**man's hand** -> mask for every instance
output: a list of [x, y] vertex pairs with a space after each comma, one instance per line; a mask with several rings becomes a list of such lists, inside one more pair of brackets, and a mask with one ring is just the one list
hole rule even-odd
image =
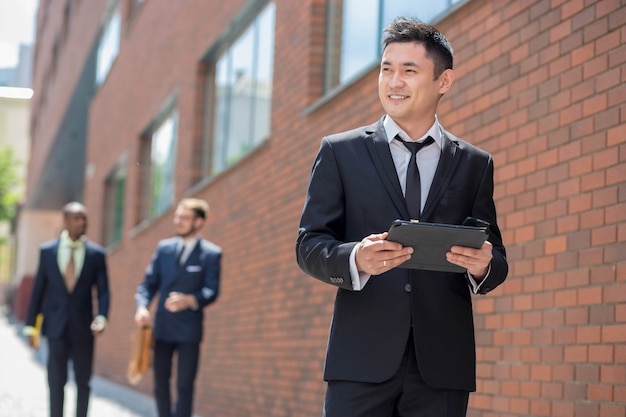
[[34, 335], [27, 335], [26, 338], [28, 343], [31, 348], [37, 348], [35, 337]]
[[195, 297], [191, 295], [178, 292], [170, 292], [167, 299], [165, 301], [165, 307], [168, 311], [172, 312], [176, 312], [196, 307], [197, 303]]
[[23, 334], [26, 338], [28, 345], [32, 348], [37, 349], [39, 344], [39, 338], [41, 337], [38, 330], [34, 326], [30, 326], [26, 325], [28, 326], [24, 326], [23, 331], [22, 329]]
[[94, 319], [91, 324], [91, 328], [93, 335], [97, 335], [103, 332], [106, 326], [107, 322], [106, 318], [101, 315], [97, 315]]
[[467, 269], [474, 279], [478, 282], [482, 281], [487, 274], [492, 257], [492, 244], [486, 240], [481, 248], [477, 249], [459, 246], [453, 246], [446, 255], [447, 260], [452, 263], [458, 265]]
[[138, 307], [135, 314], [135, 321], [138, 327], [142, 327], [150, 325], [151, 317], [150, 311], [145, 307]]
[[378, 275], [388, 271], [408, 260], [413, 252], [412, 247], [404, 247], [399, 243], [385, 240], [389, 233], [385, 232], [380, 234], [373, 234], [366, 237], [357, 245], [355, 253], [355, 260], [358, 271], [374, 275]]

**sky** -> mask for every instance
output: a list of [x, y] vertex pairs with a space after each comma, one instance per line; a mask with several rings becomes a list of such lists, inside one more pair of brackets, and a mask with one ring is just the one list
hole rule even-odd
[[35, 37], [35, 25], [38, 0], [0, 0], [0, 68], [13, 67], [17, 65], [19, 44], [33, 44]]

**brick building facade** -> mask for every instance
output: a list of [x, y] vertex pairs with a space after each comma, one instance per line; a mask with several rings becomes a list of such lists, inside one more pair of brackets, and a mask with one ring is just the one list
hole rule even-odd
[[[338, 85], [328, 85], [332, 27], [330, 5], [341, 8], [342, 2], [328, 0], [231, 0], [227, 2], [147, 0], [41, 0], [35, 53], [31, 159], [25, 212], [47, 211], [56, 217], [63, 202], [82, 199], [90, 211], [90, 238], [107, 246], [112, 290], [111, 324], [97, 346], [96, 373], [124, 385], [134, 316], [133, 295], [158, 240], [172, 235], [172, 204], [186, 195], [207, 198], [213, 211], [204, 235], [224, 248], [221, 297], [206, 310], [206, 330], [196, 394], [196, 413], [202, 416], [320, 416], [325, 386], [321, 374], [335, 290], [305, 276], [295, 264], [294, 243], [311, 165], [323, 135], [374, 122], [383, 113], [377, 98], [377, 67], [375, 61]], [[624, 0], [470, 0], [440, 2], [447, 5], [433, 21], [455, 47], [456, 84], [439, 106], [439, 119], [446, 129], [493, 154], [495, 163], [496, 204], [511, 271], [505, 284], [486, 296], [474, 297], [478, 366], [478, 390], [470, 399], [469, 417], [556, 416], [626, 417], [626, 15]], [[248, 82], [224, 92], [216, 81], [227, 68], [229, 50], [237, 61], [238, 43], [258, 23], [250, 39], [268, 40], [262, 16], [268, 16], [273, 23], [270, 89], [260, 76], [251, 88]], [[242, 153], [217, 147], [222, 113], [212, 112], [222, 98], [240, 99], [252, 91], [255, 99], [247, 101], [259, 121], [266, 115], [268, 135], [242, 147]], [[267, 50], [258, 49], [253, 66], [268, 68]], [[151, 394], [151, 373], [136, 388]], [[232, 138], [241, 123], [226, 127]]]

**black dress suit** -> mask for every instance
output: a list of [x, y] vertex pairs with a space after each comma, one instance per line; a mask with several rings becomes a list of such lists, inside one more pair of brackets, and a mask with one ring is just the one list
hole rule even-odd
[[50, 393], [50, 415], [54, 417], [63, 415], [64, 388], [67, 380], [67, 369], [68, 359], [72, 358], [77, 388], [77, 401], [76, 416], [86, 417], [90, 392], [89, 381], [91, 377], [94, 351], [94, 337], [90, 327], [94, 318], [93, 291], [95, 287], [97, 296], [97, 314], [107, 318], [110, 300], [105, 252], [103, 248], [89, 241], [85, 241], [85, 256], [82, 268], [72, 291], [68, 291], [63, 275], [58, 266], [59, 239], [41, 245], [39, 264], [34, 283], [26, 321], [26, 326], [34, 326], [37, 314], [43, 313], [42, 334], [47, 337], [49, 345], [48, 378]]
[[[378, 383], [387, 380], [397, 371], [403, 358], [412, 325], [416, 358], [424, 382], [431, 387], [468, 391], [475, 391], [475, 344], [471, 297], [466, 274], [424, 271], [395, 268], [379, 276], [372, 276], [361, 291], [353, 291], [349, 267], [349, 256], [355, 245], [367, 235], [386, 231], [394, 219], [410, 219], [392, 158], [381, 118], [376, 124], [324, 138], [314, 163], [296, 245], [297, 261], [304, 272], [322, 281], [338, 286], [323, 378], [328, 381], [336, 380]], [[493, 257], [489, 274], [478, 291], [484, 294], [504, 282], [508, 269], [493, 200], [493, 160], [489, 154], [444, 131], [442, 135], [442, 152], [422, 215], [421, 221], [461, 225], [468, 215], [491, 223], [489, 240], [493, 245]]]

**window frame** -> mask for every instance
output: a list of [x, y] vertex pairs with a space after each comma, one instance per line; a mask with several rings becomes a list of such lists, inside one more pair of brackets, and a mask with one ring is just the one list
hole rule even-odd
[[[201, 63], [203, 71], [204, 92], [202, 102], [203, 116], [201, 154], [198, 163], [199, 180], [215, 177], [237, 165], [262, 146], [271, 136], [272, 108], [272, 101], [274, 81], [274, 66], [276, 27], [276, 5], [274, 1], [267, 0], [258, 2], [252, 2], [240, 12], [207, 52]], [[225, 135], [219, 144], [227, 147], [237, 143], [243, 147], [240, 152], [230, 153], [226, 149], [226, 156], [216, 163], [219, 139], [215, 132], [218, 127], [216, 115], [221, 104], [218, 85], [218, 67], [223, 64], [223, 59], [227, 59], [241, 40], [247, 35], [249, 31], [256, 32], [252, 41], [254, 61], [250, 66], [253, 77], [249, 80], [250, 84], [248, 92], [253, 92], [249, 97], [249, 105], [255, 110], [249, 112], [248, 116], [254, 121], [262, 112], [258, 108], [254, 108], [263, 97], [259, 93], [259, 80], [269, 82], [266, 99], [267, 107], [267, 131], [260, 140], [254, 135], [245, 136], [249, 141], [232, 141], [232, 131]], [[268, 45], [271, 51], [271, 58], [268, 63], [269, 79], [259, 78], [259, 51]], [[257, 27], [267, 22], [263, 21], [268, 15], [272, 26], [270, 38], [264, 38], [266, 32]], [[233, 96], [229, 95], [225, 101], [232, 100]], [[226, 123], [233, 124], [233, 120], [229, 119]], [[232, 88], [233, 84], [227, 84], [228, 88]], [[250, 122], [252, 132], [254, 123]]]
[[[105, 179], [104, 190], [103, 225], [102, 241], [105, 247], [110, 247], [119, 244], [123, 238], [124, 228], [124, 213], [126, 202], [126, 188], [128, 176], [127, 173], [127, 164], [128, 156], [124, 154]], [[120, 192], [122, 196], [121, 203], [118, 199]], [[117, 210], [121, 208], [121, 212]]]
[[[139, 152], [139, 198], [136, 215], [136, 224], [152, 221], [167, 212], [175, 204], [177, 157], [179, 134], [179, 114], [175, 97], [167, 100], [163, 108], [140, 137]], [[169, 151], [166, 152], [169, 168], [167, 187], [158, 186], [159, 190], [166, 196], [167, 200], [163, 205], [155, 206], [155, 170], [154, 157], [155, 135], [159, 134], [160, 129], [164, 128], [171, 120], [172, 124]]]

